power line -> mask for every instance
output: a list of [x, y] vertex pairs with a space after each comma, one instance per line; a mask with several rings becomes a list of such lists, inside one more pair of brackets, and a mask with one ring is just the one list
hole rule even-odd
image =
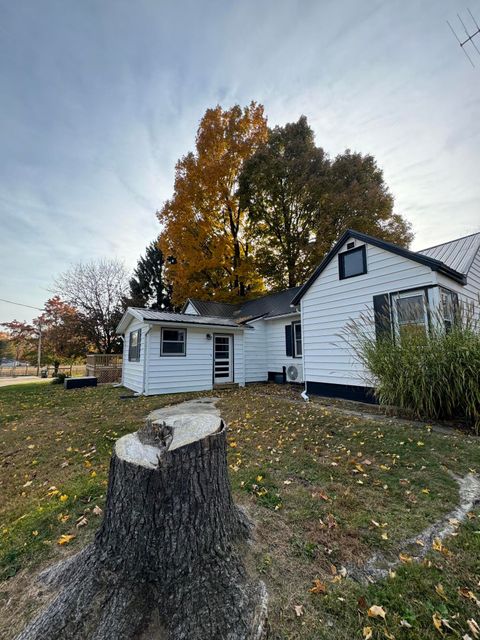
[[0, 298], [0, 301], [18, 306], [24, 307], [37, 310], [40, 311], [44, 311], [44, 309], [35, 307], [33, 306], [20, 303], [5, 299]]

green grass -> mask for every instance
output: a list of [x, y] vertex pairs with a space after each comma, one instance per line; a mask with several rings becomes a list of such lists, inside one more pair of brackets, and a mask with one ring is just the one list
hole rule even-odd
[[[449, 621], [457, 638], [468, 632], [467, 619], [480, 619], [480, 610], [474, 601], [458, 594], [463, 587], [480, 597], [480, 522], [474, 513], [445, 544], [447, 553], [430, 552], [425, 563], [401, 565], [395, 577], [366, 587], [341, 576], [342, 568], [363, 562], [376, 550], [396, 558], [404, 540], [415, 535], [458, 503], [458, 488], [449, 471], [462, 475], [479, 467], [479, 440], [459, 432], [442, 436], [429, 428], [366, 420], [320, 406], [291, 400], [294, 394], [274, 386], [260, 386], [223, 393], [220, 407], [229, 425], [228, 446], [230, 473], [235, 500], [247, 506], [257, 523], [256, 540], [248, 563], [268, 583], [272, 636], [278, 640], [361, 639], [363, 626], [372, 626], [373, 638], [418, 639], [440, 638], [431, 618], [436, 613]], [[112, 444], [119, 436], [136, 429], [150, 410], [193, 396], [168, 396], [120, 400], [125, 390], [108, 387], [70, 391], [49, 384], [0, 388], [0, 447], [1, 451], [0, 558], [0, 604], [10, 596], [10, 585], [21, 568], [33, 571], [38, 564], [52, 561], [67, 549], [78, 549], [91, 538], [100, 521], [93, 507], [103, 507]], [[368, 618], [365, 608], [374, 604], [383, 606], [387, 612], [386, 623]], [[309, 592], [316, 578], [327, 586], [324, 595]], [[57, 544], [61, 535], [75, 535], [64, 547]], [[410, 629], [400, 625], [402, 620], [412, 625]], [[79, 518], [87, 524], [75, 526]]]

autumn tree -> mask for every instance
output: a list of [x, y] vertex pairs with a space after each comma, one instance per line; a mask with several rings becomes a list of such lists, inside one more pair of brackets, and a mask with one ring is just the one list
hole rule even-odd
[[0, 363], [5, 359], [10, 359], [14, 357], [14, 352], [13, 345], [11, 341], [8, 333], [0, 331]]
[[244, 109], [237, 105], [225, 111], [220, 106], [207, 110], [200, 123], [196, 138], [195, 151], [189, 153], [177, 162], [173, 197], [156, 213], [163, 228], [158, 245], [164, 255], [175, 256], [175, 261], [166, 265], [166, 276], [173, 286], [173, 303], [179, 305], [189, 296], [212, 297], [221, 300], [233, 301], [262, 290], [262, 283], [257, 274], [252, 251], [253, 238], [246, 223], [247, 214], [238, 197], [238, 179], [244, 163], [267, 138], [267, 127], [263, 107], [253, 102]]
[[61, 362], [74, 359], [85, 355], [88, 345], [88, 341], [83, 324], [81, 315], [75, 307], [61, 300], [59, 296], [54, 296], [45, 303], [44, 312], [40, 317], [34, 320], [34, 324], [41, 327], [42, 335], [42, 363], [53, 363], [56, 373]]
[[157, 310], [167, 310], [171, 308], [171, 286], [165, 282], [165, 268], [168, 263], [158, 245], [158, 241], [153, 241], [148, 245], [144, 256], [140, 257], [132, 277], [129, 282], [129, 294], [124, 301], [124, 306], [145, 307]]
[[122, 302], [128, 290], [128, 275], [123, 263], [115, 259], [106, 259], [85, 263], [80, 263], [73, 266], [57, 278], [55, 285], [58, 292], [67, 302], [78, 310], [83, 332], [99, 353], [114, 353], [121, 350], [121, 342], [116, 334], [116, 328], [123, 312]]
[[410, 226], [402, 216], [393, 212], [393, 198], [384, 182], [383, 175], [372, 156], [347, 151], [331, 160], [321, 147], [315, 145], [314, 134], [303, 115], [298, 122], [271, 129], [267, 141], [245, 162], [239, 182], [239, 195], [242, 206], [249, 210], [250, 233], [258, 238], [255, 255], [259, 270], [271, 287], [279, 289], [302, 284], [311, 270], [316, 266], [344, 231], [349, 227], [407, 247], [412, 238]]
[[26, 360], [30, 362], [36, 358], [36, 352], [38, 340], [38, 332], [33, 324], [15, 320], [7, 323], [3, 323], [0, 325], [6, 329], [9, 342], [13, 351], [15, 361]]

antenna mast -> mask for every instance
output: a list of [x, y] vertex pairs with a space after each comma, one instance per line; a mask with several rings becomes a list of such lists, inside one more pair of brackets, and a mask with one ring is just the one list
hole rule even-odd
[[457, 17], [467, 37], [462, 41], [448, 20], [447, 23], [454, 36], [458, 42], [461, 48], [469, 61], [473, 67], [476, 67], [466, 48], [466, 44], [470, 43], [478, 54], [480, 55], [480, 51], [476, 44], [474, 38], [480, 34], [480, 27], [469, 8], [467, 10], [474, 25], [474, 31], [470, 33], [460, 15], [457, 12]]

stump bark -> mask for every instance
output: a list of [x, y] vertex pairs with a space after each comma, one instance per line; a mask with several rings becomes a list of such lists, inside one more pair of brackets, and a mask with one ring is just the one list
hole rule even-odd
[[249, 577], [242, 560], [240, 551], [250, 532], [248, 519], [233, 503], [229, 483], [226, 456], [226, 426], [217, 415], [197, 413], [193, 415], [178, 415], [162, 424], [123, 437], [116, 443], [110, 464], [109, 483], [103, 521], [92, 543], [79, 553], [43, 573], [40, 578], [55, 591], [49, 605], [18, 635], [18, 640], [68, 640], [72, 639], [93, 640], [145, 639], [154, 640], [259, 640], [266, 637], [266, 611], [267, 595], [263, 584]]

